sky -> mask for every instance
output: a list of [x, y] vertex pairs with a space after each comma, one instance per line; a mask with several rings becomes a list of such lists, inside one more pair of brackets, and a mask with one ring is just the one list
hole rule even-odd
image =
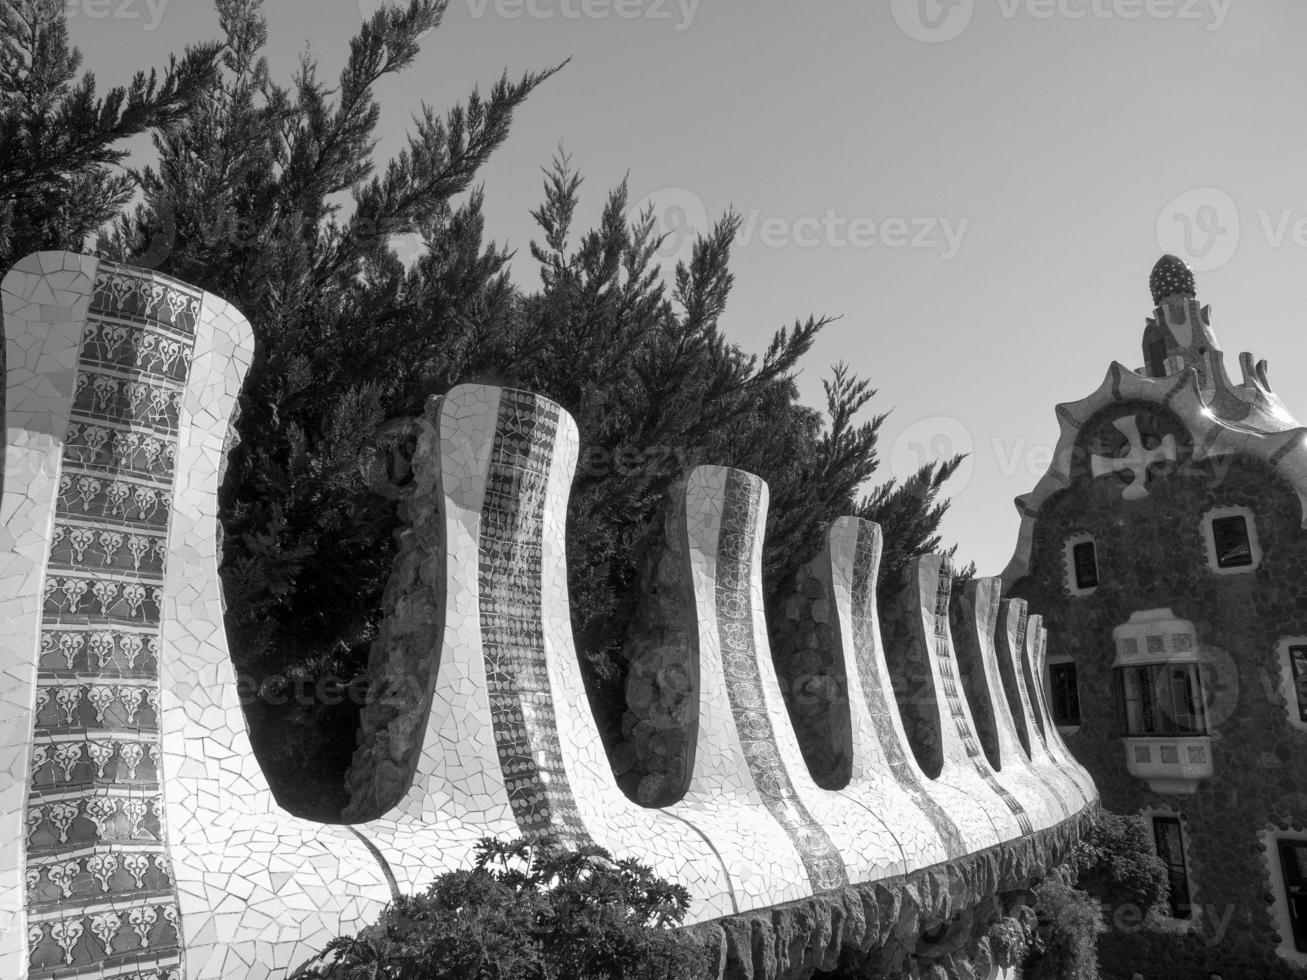
[[[378, 87], [385, 129], [377, 160], [396, 153], [423, 101], [443, 112], [479, 85], [572, 59], [517, 112], [510, 138], [483, 171], [488, 235], [517, 250], [515, 279], [529, 288], [539, 281], [527, 247], [536, 233], [528, 212], [541, 202], [542, 171], [562, 146], [585, 178], [577, 228], [590, 228], [608, 191], [627, 176], [633, 205], [651, 201], [665, 232], [667, 264], [687, 255], [694, 236], [732, 207], [745, 221], [731, 264], [737, 282], [721, 325], [731, 340], [760, 353], [776, 329], [817, 313], [841, 317], [823, 332], [798, 382], [805, 401], [817, 405], [831, 365], [842, 360], [879, 390], [868, 411], [887, 411], [877, 479], [907, 475], [937, 455], [972, 454], [945, 490], [953, 502], [941, 535], [985, 575], [1000, 573], [1012, 554], [1019, 525], [1012, 499], [1030, 490], [1047, 467], [1058, 433], [1053, 407], [1094, 392], [1114, 360], [1139, 368], [1151, 266], [1166, 251], [1190, 260], [1234, 379], [1240, 350], [1269, 359], [1271, 384], [1299, 418], [1307, 418], [1307, 335], [1293, 305], [1307, 274], [1307, 64], [1301, 55], [1307, 7], [1297, 0], [853, 0], [716, 0], [453, 0], [412, 68]], [[209, 0], [69, 0], [72, 34], [104, 88], [218, 33]], [[352, 36], [380, 0], [268, 0], [269, 60], [283, 83], [306, 48], [319, 60], [321, 78], [337, 75]]]

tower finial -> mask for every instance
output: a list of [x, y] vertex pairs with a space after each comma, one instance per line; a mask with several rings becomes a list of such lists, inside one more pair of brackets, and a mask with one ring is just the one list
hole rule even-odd
[[1172, 254], [1166, 254], [1156, 264], [1151, 273], [1149, 282], [1154, 304], [1160, 307], [1167, 298], [1177, 295], [1192, 298], [1196, 297], [1196, 284], [1193, 271], [1183, 260]]

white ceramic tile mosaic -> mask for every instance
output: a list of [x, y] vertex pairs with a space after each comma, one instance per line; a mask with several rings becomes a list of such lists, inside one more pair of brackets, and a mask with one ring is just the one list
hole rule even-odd
[[[467, 866], [478, 838], [551, 832], [637, 858], [690, 889], [694, 922], [919, 869], [1061, 823], [1097, 797], [1057, 737], [1041, 699], [1021, 690], [1022, 719], [1008, 712], [997, 656], [1022, 651], [1021, 670], [1040, 670], [1042, 626], [1025, 629], [1024, 604], [1000, 618], [996, 584], [981, 583], [980, 643], [1004, 761], [996, 773], [980, 751], [956, 671], [947, 620], [948, 564], [923, 558], [913, 570], [924, 598], [915, 638], [927, 652], [945, 750], [944, 773], [929, 780], [914, 761], [889, 681], [875, 607], [880, 528], [848, 518], [831, 527], [825, 547], [851, 697], [853, 779], [837, 793], [818, 788], [804, 764], [772, 663], [762, 606], [761, 560], [768, 491], [755, 476], [714, 466], [689, 473], [668, 529], [692, 584], [685, 611], [699, 666], [697, 739], [688, 793], [664, 809], [637, 807], [617, 786], [586, 699], [570, 625], [564, 521], [580, 443], [574, 421], [554, 403], [523, 392], [464, 385], [444, 396], [415, 466], [429, 471], [444, 543], [441, 588], [445, 622], [415, 778], [386, 816], [348, 829], [294, 820], [277, 807], [250, 747], [224, 633], [217, 567], [217, 488], [227, 427], [252, 351], [250, 326], [229, 303], [162, 276], [66, 253], [41, 253], [23, 260], [3, 281], [8, 433], [0, 541], [0, 737], [10, 749], [0, 780], [0, 854], [0, 976], [41, 980], [280, 978], [335, 936], [368, 926], [394, 892], [420, 890], [441, 870]], [[992, 632], [998, 619], [1008, 633], [996, 654]], [[1014, 724], [1034, 734], [1027, 757]]]
[[1028, 693], [1024, 664], [1027, 653], [1028, 611], [1025, 599], [1002, 600], [999, 613], [999, 625], [996, 634], [997, 656], [1006, 661], [999, 666], [1005, 690], [1010, 680], [1015, 696], [1005, 691], [1009, 705], [1015, 700], [1020, 709], [1016, 715], [1009, 714], [1019, 732], [1023, 748], [1028, 744], [1030, 765], [1056, 795], [1067, 813], [1075, 813], [1084, 806], [1086, 799], [1082, 785], [1064, 770], [1048, 750], [1041, 724], [1036, 721], [1035, 710]]
[[1045, 666], [1048, 635], [1040, 615], [1029, 615], [1026, 644], [1025, 676], [1027, 685], [1035, 692], [1034, 706], [1038, 714], [1037, 721], [1044, 734], [1047, 748], [1057, 768], [1076, 783], [1085, 799], [1097, 799], [1097, 790], [1088, 771], [1077, 763], [1058, 730], [1048, 706], [1046, 688], [1042, 680], [1045, 675]]
[[985, 702], [986, 716], [992, 719], [997, 757], [995, 780], [1018, 801], [1035, 827], [1047, 827], [1056, 824], [1079, 809], [1069, 810], [1055, 786], [1047, 781], [1023, 750], [1002, 684], [995, 641], [1001, 609], [1001, 581], [996, 577], [975, 579], [967, 585], [964, 607], [967, 611], [965, 627], [970, 635], [955, 650], [956, 656], [978, 656], [978, 687], [972, 694]]

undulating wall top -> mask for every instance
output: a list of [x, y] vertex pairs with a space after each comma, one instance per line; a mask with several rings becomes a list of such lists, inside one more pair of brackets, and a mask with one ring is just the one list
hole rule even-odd
[[[438, 871], [465, 866], [481, 836], [551, 833], [639, 859], [691, 890], [693, 921], [719, 920], [910, 877], [1011, 847], [1042, 856], [1040, 840], [1065, 840], [1098, 799], [1091, 782], [1065, 751], [1041, 698], [1042, 628], [1020, 602], [1001, 604], [993, 579], [973, 591], [965, 641], [955, 647], [948, 613], [951, 570], [941, 558], [919, 559], [901, 615], [907, 626], [902, 650], [884, 649], [874, 600], [881, 531], [855, 519], [836, 522], [810, 571], [832, 601], [820, 644], [839, 665], [850, 712], [848, 777], [824, 788], [812, 777], [782, 696], [762, 615], [761, 554], [768, 488], [750, 473], [701, 466], [679, 482], [670, 499], [663, 594], [641, 616], [694, 693], [690, 709], [666, 721], [682, 727], [684, 782], [661, 807], [641, 807], [620, 790], [588, 707], [572, 636], [566, 581], [565, 514], [580, 442], [574, 421], [559, 406], [527, 392], [464, 385], [431, 402], [420, 426], [413, 489], [402, 503], [406, 525], [370, 670], [376, 683], [350, 780], [352, 827], [327, 827], [292, 819], [277, 808], [250, 748], [226, 643], [217, 575], [217, 489], [227, 427], [252, 349], [249, 324], [225, 301], [156, 274], [61, 252], [27, 257], [3, 281], [8, 437], [0, 521], [1, 740], [8, 750], [0, 777], [0, 889], [0, 977], [160, 980], [283, 976], [337, 934], [363, 929], [398, 892], [422, 889]], [[1002, 754], [987, 757], [963, 685], [959, 656], [967, 659], [968, 684], [985, 693], [984, 730]], [[913, 716], [901, 712], [892, 661], [917, 685]]]

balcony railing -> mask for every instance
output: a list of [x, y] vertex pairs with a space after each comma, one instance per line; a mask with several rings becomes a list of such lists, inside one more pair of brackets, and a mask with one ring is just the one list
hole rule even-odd
[[1210, 736], [1173, 737], [1169, 736], [1132, 736], [1123, 739], [1126, 755], [1128, 771], [1134, 776], [1146, 780], [1153, 792], [1186, 795], [1194, 793], [1200, 781], [1213, 774]]

